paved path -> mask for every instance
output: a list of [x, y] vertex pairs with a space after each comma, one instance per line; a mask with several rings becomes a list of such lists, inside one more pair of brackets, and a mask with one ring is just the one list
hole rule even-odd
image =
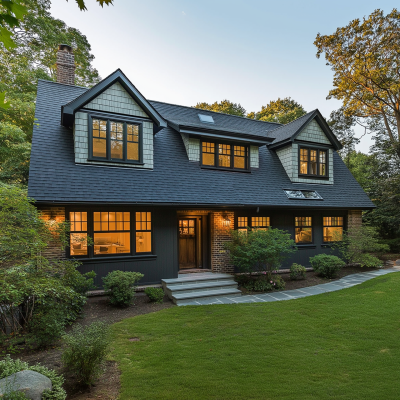
[[391, 268], [359, 273], [346, 276], [336, 281], [318, 285], [298, 289], [274, 292], [270, 293], [262, 293], [255, 295], [245, 295], [234, 297], [218, 297], [187, 302], [179, 304], [180, 306], [193, 305], [227, 304], [251, 303], [264, 302], [269, 302], [295, 299], [339, 290], [357, 285], [373, 278], [394, 272], [400, 272], [400, 266], [396, 266]]

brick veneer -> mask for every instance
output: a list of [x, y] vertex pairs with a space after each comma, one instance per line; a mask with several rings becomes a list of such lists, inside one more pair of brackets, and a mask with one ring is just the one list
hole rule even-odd
[[[65, 207], [38, 207], [42, 217], [46, 221], [50, 221], [53, 217], [56, 223], [65, 221]], [[53, 240], [50, 241], [46, 249], [43, 254], [47, 259], [52, 260], [56, 260], [65, 259], [65, 251], [61, 249], [61, 244], [55, 235]]]
[[360, 227], [362, 224], [362, 211], [360, 210], [349, 210], [348, 213], [348, 229]]
[[57, 82], [62, 84], [75, 85], [75, 64], [73, 51], [71, 47], [67, 45], [59, 45], [59, 48], [57, 54], [56, 67], [57, 65]]
[[[211, 214], [211, 265], [213, 272], [227, 272], [229, 273], [234, 272], [234, 266], [230, 264], [228, 251], [224, 247], [224, 243], [230, 240], [229, 230], [234, 228], [234, 212], [215, 212]], [[225, 223], [226, 218], [230, 220], [230, 226], [226, 226]]]

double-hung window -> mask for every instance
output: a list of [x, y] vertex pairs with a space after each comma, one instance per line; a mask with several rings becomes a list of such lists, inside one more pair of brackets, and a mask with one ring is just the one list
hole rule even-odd
[[295, 217], [295, 242], [300, 244], [303, 243], [312, 243], [313, 241], [312, 222], [312, 217]]
[[214, 142], [210, 142], [202, 141], [202, 153], [201, 162], [203, 166], [225, 169], [240, 170], [249, 170], [249, 165], [248, 156], [249, 150], [248, 146]]
[[142, 127], [141, 123], [125, 122], [94, 117], [89, 117], [89, 159], [96, 161], [105, 161], [121, 163], [141, 163], [141, 155]]
[[88, 254], [87, 239], [87, 233], [88, 229], [87, 222], [87, 212], [70, 212], [70, 254], [74, 256], [85, 256]]
[[311, 177], [328, 178], [327, 150], [309, 148], [305, 147], [300, 147], [299, 152], [299, 175], [302, 176]]
[[342, 217], [323, 217], [323, 240], [324, 242], [328, 242], [341, 241], [343, 236], [343, 224], [344, 218]]

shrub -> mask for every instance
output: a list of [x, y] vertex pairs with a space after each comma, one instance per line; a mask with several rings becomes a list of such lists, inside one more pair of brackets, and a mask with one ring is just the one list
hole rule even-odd
[[10, 391], [12, 392], [7, 392], [0, 398], [3, 400], [25, 400], [29, 398], [27, 397], [26, 397], [25, 393], [21, 391]]
[[294, 240], [291, 239], [291, 235], [286, 231], [270, 228], [268, 230], [254, 229], [247, 232], [231, 231], [231, 240], [225, 243], [225, 247], [229, 252], [232, 263], [243, 272], [266, 272], [267, 279], [271, 280], [273, 271], [277, 270], [285, 259], [291, 254], [296, 251]]
[[56, 372], [38, 364], [30, 366], [25, 362], [18, 359], [14, 361], [8, 354], [4, 359], [0, 361], [0, 379], [2, 379], [17, 372], [24, 370], [30, 370], [38, 372], [47, 377], [51, 380], [52, 384], [52, 391], [46, 391], [43, 393], [42, 400], [66, 400], [66, 393], [62, 387], [64, 382], [64, 378], [56, 373]]
[[68, 370], [75, 374], [80, 381], [85, 384], [90, 385], [99, 377], [102, 371], [104, 362], [109, 352], [110, 343], [109, 328], [105, 323], [99, 322], [95, 322], [88, 326], [84, 327], [80, 325], [75, 325], [70, 333], [63, 336], [65, 347], [62, 354], [63, 363]]
[[306, 268], [303, 266], [299, 264], [295, 263], [293, 263], [290, 268], [290, 278], [291, 280], [304, 279], [306, 278]]
[[134, 284], [141, 279], [144, 275], [140, 273], [134, 272], [126, 272], [117, 270], [109, 273], [106, 277], [102, 278], [104, 283], [104, 288], [108, 295], [111, 304], [122, 307], [126, 307], [132, 304], [133, 299], [135, 294], [135, 289]]
[[343, 233], [342, 241], [337, 242], [332, 245], [332, 249], [339, 252], [344, 260], [348, 263], [360, 264], [361, 267], [377, 267], [382, 265], [381, 261], [369, 253], [380, 253], [389, 251], [389, 245], [379, 243], [379, 236], [376, 228], [363, 225], [362, 226], [350, 229], [346, 232]]
[[160, 303], [160, 304], [163, 303], [164, 296], [164, 292], [162, 288], [155, 288], [149, 287], [145, 289], [145, 290], [146, 295], [148, 296], [151, 302]]
[[47, 347], [62, 337], [66, 324], [66, 319], [64, 313], [64, 307], [57, 304], [54, 304], [48, 308], [48, 307], [41, 306], [36, 311], [29, 325], [29, 328], [32, 338], [39, 347]]
[[261, 292], [272, 291], [273, 289], [273, 284], [268, 281], [265, 279], [259, 279], [255, 280], [252, 286], [254, 291]]
[[272, 281], [273, 283], [274, 289], [279, 290], [281, 290], [285, 288], [285, 282], [281, 276], [279, 275], [277, 275], [273, 277]]
[[392, 239], [380, 239], [379, 242], [380, 244], [387, 245], [389, 246], [389, 250], [391, 253], [395, 253], [399, 254], [400, 252], [400, 238], [396, 238]]
[[315, 272], [321, 276], [328, 278], [332, 278], [336, 276], [338, 272], [345, 266], [345, 262], [338, 257], [333, 255], [320, 254], [310, 258], [310, 262]]

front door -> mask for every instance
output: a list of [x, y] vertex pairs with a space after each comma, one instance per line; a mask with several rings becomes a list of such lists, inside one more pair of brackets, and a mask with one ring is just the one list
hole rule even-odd
[[197, 262], [196, 251], [197, 235], [196, 218], [186, 218], [182, 219], [179, 219], [179, 269], [185, 269], [196, 268], [198, 267]]

